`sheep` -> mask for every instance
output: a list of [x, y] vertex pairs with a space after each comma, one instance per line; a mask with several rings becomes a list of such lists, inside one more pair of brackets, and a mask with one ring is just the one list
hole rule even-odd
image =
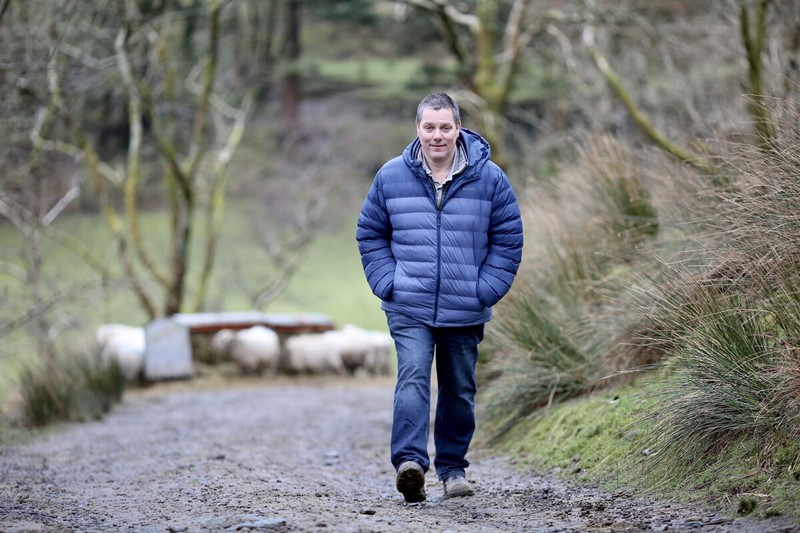
[[[250, 328], [238, 331], [233, 335], [228, 344], [229, 348], [230, 359], [235, 362], [243, 373], [259, 373], [273, 375], [277, 372], [281, 354], [279, 338], [275, 330], [262, 326], [255, 326]], [[225, 334], [218, 340], [223, 342]]]
[[101, 358], [105, 361], [115, 360], [120, 366], [127, 380], [132, 381], [139, 378], [144, 368], [144, 361], [146, 344], [144, 328], [119, 324], [102, 324], [97, 328], [95, 336], [98, 346], [101, 351]]
[[382, 375], [390, 373], [390, 359], [393, 342], [390, 336], [382, 331], [369, 331], [348, 323], [339, 330], [334, 330], [323, 333], [339, 352], [345, 368], [350, 374], [354, 374], [360, 367], [374, 375]]
[[370, 348], [371, 348], [365, 361], [365, 367], [367, 371], [374, 375], [387, 375], [391, 372], [390, 363], [393, 344], [393, 339], [388, 333], [381, 331], [367, 331]]
[[286, 368], [288, 372], [296, 374], [325, 374], [329, 373], [338, 374], [344, 373], [345, 369], [339, 349], [331, 337], [324, 334], [302, 334], [290, 337], [286, 341]]
[[223, 329], [216, 332], [213, 336], [210, 342], [210, 349], [213, 355], [213, 358], [217, 360], [225, 360], [230, 358], [230, 350], [232, 342], [235, 336], [235, 331], [230, 329]]
[[366, 331], [354, 325], [348, 324], [341, 329], [324, 332], [322, 336], [331, 343], [335, 350], [338, 351], [345, 369], [349, 374], [354, 374], [358, 368], [365, 367], [369, 354], [369, 339]]

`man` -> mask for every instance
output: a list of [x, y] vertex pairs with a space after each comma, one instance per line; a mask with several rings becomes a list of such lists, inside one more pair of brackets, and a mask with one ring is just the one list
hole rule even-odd
[[462, 127], [458, 105], [446, 94], [436, 92], [424, 98], [418, 106], [416, 120], [417, 138], [398, 156], [387, 162], [378, 172], [362, 206], [356, 236], [366, 277], [374, 294], [380, 298], [397, 351], [398, 371], [394, 400], [391, 440], [391, 461], [397, 471], [396, 486], [408, 503], [425, 501], [425, 474], [431, 465], [427, 450], [429, 431], [431, 370], [435, 352], [438, 396], [434, 426], [435, 466], [437, 477], [444, 482], [445, 497], [473, 495], [473, 491], [464, 474], [469, 462], [465, 459], [475, 428], [474, 401], [476, 390], [475, 369], [485, 324], [491, 317], [491, 308], [509, 291], [521, 259], [523, 232], [518, 204], [506, 174], [490, 160], [490, 148], [485, 138]]

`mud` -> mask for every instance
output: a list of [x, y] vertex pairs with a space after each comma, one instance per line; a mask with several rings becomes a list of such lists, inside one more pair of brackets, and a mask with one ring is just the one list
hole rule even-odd
[[101, 421], [60, 425], [23, 444], [7, 446], [0, 451], [0, 531], [177, 532], [260, 531], [289, 532], [609, 532], [614, 531], [771, 532], [800, 530], [783, 520], [755, 521], [665, 502], [656, 502], [633, 495], [582, 487], [514, 467], [508, 461], [483, 450], [472, 450], [469, 474], [477, 493], [472, 497], [444, 500], [441, 485], [430, 472], [427, 477], [428, 502], [408, 505], [394, 489], [394, 474], [387, 457], [391, 415], [392, 382], [388, 379], [357, 379], [249, 381], [210, 386], [170, 384], [127, 393], [125, 401]]

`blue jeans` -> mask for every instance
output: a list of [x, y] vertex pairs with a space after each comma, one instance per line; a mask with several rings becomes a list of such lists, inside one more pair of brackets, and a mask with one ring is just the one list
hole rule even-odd
[[396, 347], [398, 359], [398, 374], [394, 397], [394, 406], [391, 439], [391, 460], [396, 470], [405, 461], [415, 461], [426, 471], [431, 467], [427, 449], [430, 423], [430, 390], [432, 366], [435, 351], [438, 393], [434, 424], [435, 466], [437, 477], [442, 480], [464, 473], [469, 464], [465, 457], [475, 430], [474, 400], [476, 392], [475, 370], [478, 356], [478, 344], [483, 340], [484, 324], [454, 328], [436, 328], [427, 326], [403, 314], [387, 311], [388, 326]]

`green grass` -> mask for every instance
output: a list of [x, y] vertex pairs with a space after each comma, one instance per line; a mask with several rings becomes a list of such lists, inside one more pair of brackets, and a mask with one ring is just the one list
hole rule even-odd
[[[300, 268], [283, 293], [263, 310], [267, 312], [308, 313], [322, 313], [328, 315], [338, 327], [349, 322], [370, 329], [386, 330], [385, 318], [378, 299], [372, 295], [364, 277], [355, 241], [355, 218], [335, 230], [320, 234], [312, 244]], [[231, 284], [236, 276], [255, 278], [269, 269], [258, 248], [242, 231], [247, 225], [241, 207], [233, 203], [227, 210], [222, 247], [218, 259], [209, 297], [209, 311], [243, 311], [252, 310], [248, 300], [240, 295]], [[60, 338], [68, 343], [80, 343], [92, 338], [94, 330], [100, 323], [115, 322], [141, 326], [148, 320], [129, 291], [109, 287], [103, 288], [98, 282], [96, 287], [59, 309], [73, 319], [75, 327], [64, 332]], [[37, 345], [29, 326], [4, 338], [0, 361], [0, 401], [17, 380], [25, 363], [36, 359]], [[51, 242], [45, 242], [45, 275], [50, 283], [85, 283], [97, 278], [90, 268], [72, 253]], [[112, 263], [115, 259], [110, 236], [98, 216], [81, 215], [68, 217], [59, 221], [63, 228]], [[166, 222], [164, 213], [148, 213], [143, 218], [144, 233], [150, 237], [147, 244], [157, 250], [165, 246], [152, 236], [161, 235]], [[0, 246], [12, 250], [18, 248], [19, 236], [8, 226], [0, 226]], [[25, 289], [10, 278], [4, 278], [3, 283], [8, 297], [17, 298], [25, 294]], [[189, 269], [199, 264], [195, 259]]]
[[[785, 516], [791, 519], [800, 519], [800, 444], [790, 439], [772, 449], [765, 449], [762, 440], [755, 436], [742, 438], [721, 453], [709, 454], [703, 469], [676, 469], [675, 464], [656, 465], [660, 450], [648, 448], [654, 427], [648, 416], [658, 407], [657, 395], [651, 394], [662, 386], [659, 376], [650, 375], [615, 389], [606, 390], [537, 411], [513, 428], [496, 446], [522, 466], [553, 473], [583, 483], [599, 483], [610, 490], [636, 491], [654, 496], [705, 505], [733, 514], [750, 514], [757, 517]], [[478, 439], [487, 440], [492, 437], [483, 431], [485, 424], [479, 424]]]
[[44, 426], [56, 421], [69, 420], [78, 421], [101, 418], [103, 414], [109, 411], [113, 404], [120, 402], [125, 388], [125, 376], [120, 366], [114, 361], [104, 362], [97, 356], [80, 354], [74, 355], [67, 354], [48, 362], [47, 366], [30, 364], [21, 375], [21, 392], [23, 399], [24, 422], [32, 426]]
[[336, 233], [319, 236], [302, 266], [285, 291], [267, 310], [277, 312], [320, 312], [329, 315], [338, 326], [351, 322], [367, 329], [387, 330], [384, 312], [380, 308], [380, 302], [371, 292], [364, 276], [355, 239], [355, 222], [345, 225]]
[[[535, 411], [524, 421], [508, 432], [498, 444], [499, 449], [508, 453], [523, 463], [541, 470], [560, 470], [581, 480], [612, 479], [618, 476], [641, 444], [643, 435], [641, 431], [633, 427], [633, 420], [645, 412], [648, 400], [643, 399], [639, 386], [629, 385], [618, 389], [606, 390]], [[492, 437], [484, 433], [479, 438], [483, 439]]]
[[365, 58], [363, 59], [345, 59], [317, 61], [307, 67], [313, 73], [330, 79], [362, 84], [379, 84], [408, 85], [421, 75], [422, 64], [420, 60], [416, 58], [385, 59], [381, 58]]

